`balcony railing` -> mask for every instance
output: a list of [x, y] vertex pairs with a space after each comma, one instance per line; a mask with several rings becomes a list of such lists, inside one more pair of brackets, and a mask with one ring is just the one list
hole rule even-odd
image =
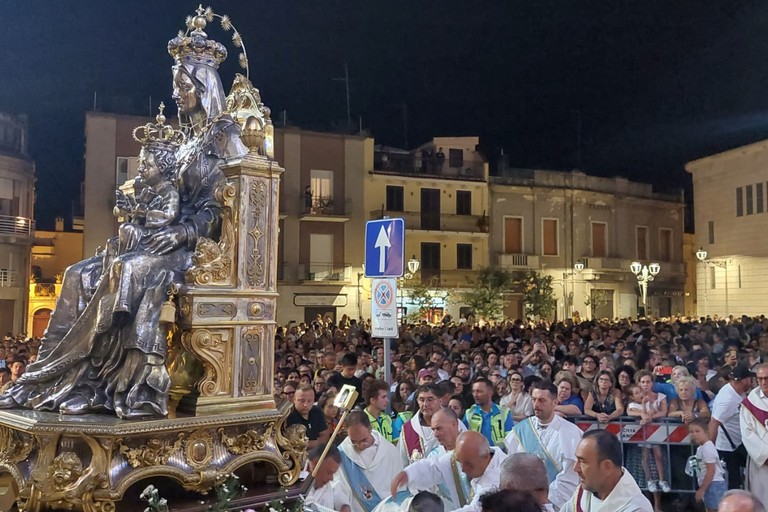
[[14, 287], [21, 286], [21, 282], [19, 280], [19, 275], [18, 271], [5, 269], [0, 269], [0, 287]]
[[11, 216], [0, 215], [0, 235], [13, 235], [30, 237], [33, 236], [35, 228], [35, 224], [33, 220], [25, 217]]
[[445, 214], [429, 212], [396, 211], [380, 210], [375, 210], [370, 212], [370, 219], [373, 220], [381, 219], [385, 217], [394, 218], [403, 218], [405, 223], [405, 228], [409, 230], [426, 230], [473, 233], [487, 233], [488, 222], [488, 218], [478, 215], [467, 215]]
[[538, 255], [531, 255], [523, 253], [499, 253], [497, 256], [497, 265], [504, 269], [540, 269], [540, 260]]
[[34, 288], [34, 297], [56, 297], [56, 285], [52, 283], [37, 283]]
[[307, 196], [302, 206], [302, 215], [309, 216], [348, 216], [352, 199], [346, 198], [339, 199], [332, 197], [324, 197], [312, 197], [311, 202]]
[[627, 271], [629, 270], [630, 261], [625, 259], [618, 258], [598, 257], [586, 257], [585, 267], [595, 270], [604, 270]]
[[331, 283], [335, 282], [339, 283], [351, 281], [351, 265], [338, 266], [328, 263], [310, 263], [309, 265], [303, 264], [298, 264], [298, 280], [303, 281]]
[[374, 155], [374, 171], [399, 174], [439, 176], [454, 179], [485, 180], [485, 163], [474, 161], [452, 161], [448, 158], [442, 161], [434, 157], [425, 159], [412, 154], [390, 153], [377, 151]]

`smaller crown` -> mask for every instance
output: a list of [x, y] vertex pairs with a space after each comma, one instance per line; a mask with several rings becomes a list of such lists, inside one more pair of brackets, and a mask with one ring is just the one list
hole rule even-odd
[[132, 133], [134, 139], [144, 145], [160, 145], [170, 147], [176, 147], [184, 143], [186, 139], [185, 135], [180, 131], [175, 129], [171, 126], [165, 124], [166, 118], [163, 113], [165, 106], [161, 101], [159, 108], [159, 113], [156, 117], [157, 124], [149, 123], [135, 128]]
[[191, 32], [186, 33], [182, 32], [168, 43], [168, 51], [175, 61], [181, 63], [187, 62], [207, 65], [217, 69], [227, 56], [227, 49], [220, 43], [208, 38], [204, 30], [208, 21], [213, 20], [213, 14], [210, 8], [204, 10], [201, 5], [197, 10], [195, 16], [187, 18], [187, 25]]

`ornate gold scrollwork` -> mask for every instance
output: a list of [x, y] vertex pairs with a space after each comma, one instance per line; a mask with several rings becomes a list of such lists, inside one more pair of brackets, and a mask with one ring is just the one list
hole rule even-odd
[[124, 456], [133, 468], [154, 466], [166, 464], [172, 453], [181, 449], [183, 442], [184, 434], [180, 432], [175, 442], [171, 443], [168, 440], [155, 438], [151, 439], [145, 444], [132, 448], [124, 444], [123, 439], [118, 439], [119, 453]]
[[274, 423], [270, 423], [264, 429], [256, 430], [250, 429], [243, 433], [232, 437], [228, 436], [224, 428], [219, 428], [218, 431], [221, 437], [222, 442], [229, 452], [236, 455], [240, 455], [258, 450], [264, 450], [268, 442], [273, 436]]
[[78, 436], [91, 451], [90, 464], [85, 467], [78, 454], [72, 451], [64, 451], [56, 455], [61, 435], [58, 434], [41, 442], [34, 468], [31, 472], [31, 493], [26, 497], [23, 510], [34, 511], [44, 509], [82, 510], [89, 512], [113, 512], [115, 508], [111, 500], [96, 500], [93, 493], [109, 488], [108, 465], [109, 455], [96, 439], [84, 435]]
[[248, 256], [248, 264], [246, 273], [249, 286], [254, 287], [263, 282], [264, 274], [264, 256], [259, 246], [265, 230], [265, 226], [262, 226], [263, 215], [263, 211], [267, 201], [267, 185], [262, 181], [256, 181], [251, 184], [251, 189], [249, 195], [249, 205], [252, 216], [250, 226], [247, 252]]
[[198, 285], [224, 285], [231, 284], [233, 273], [233, 258], [235, 243], [235, 232], [233, 208], [236, 191], [234, 184], [228, 182], [216, 191], [216, 197], [222, 205], [221, 214], [221, 235], [218, 243], [210, 239], [203, 237], [198, 239], [192, 259], [193, 265], [185, 274], [186, 283]]
[[15, 463], [25, 460], [33, 449], [35, 441], [33, 437], [4, 426], [0, 426], [0, 462]]
[[259, 389], [259, 378], [261, 367], [259, 360], [260, 343], [263, 338], [263, 329], [260, 325], [242, 330], [242, 345], [244, 358], [248, 362], [248, 366], [243, 367], [241, 371], [240, 386], [243, 393], [247, 395], [252, 395], [264, 391]]
[[182, 344], [187, 350], [195, 355], [198, 360], [203, 363], [204, 373], [199, 385], [200, 396], [226, 395], [230, 393], [232, 378], [231, 332], [227, 330], [212, 332], [206, 329], [199, 329], [191, 332], [185, 332], [182, 336]]
[[288, 486], [296, 482], [299, 478], [299, 474], [306, 461], [308, 439], [306, 435], [306, 426], [297, 424], [284, 429], [284, 425], [288, 415], [284, 414], [280, 419], [275, 426], [276, 439], [278, 445], [281, 450], [283, 458], [288, 462], [288, 469], [281, 471], [278, 477], [281, 485]]
[[198, 469], [204, 468], [209, 464], [213, 457], [213, 448], [214, 444], [212, 436], [209, 430], [205, 429], [200, 429], [193, 432], [186, 438], [184, 450], [186, 462], [192, 467]]

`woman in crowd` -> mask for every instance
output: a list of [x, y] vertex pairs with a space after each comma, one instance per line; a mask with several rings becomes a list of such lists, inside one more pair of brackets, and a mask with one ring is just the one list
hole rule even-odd
[[677, 396], [669, 400], [668, 417], [679, 418], [687, 425], [692, 419], [697, 418], [709, 419], [711, 415], [710, 410], [705, 400], [696, 398], [697, 382], [693, 377], [685, 376], [676, 380], [674, 384]]
[[616, 387], [620, 392], [625, 412], [630, 399], [630, 395], [629, 388], [634, 382], [635, 368], [625, 365], [620, 367], [616, 371]]
[[509, 409], [516, 423], [533, 414], [533, 408], [530, 395], [526, 392], [523, 386], [523, 379], [522, 374], [515, 370], [510, 373], [508, 377], [510, 388], [510, 392], [501, 398], [500, 405]]
[[464, 416], [466, 409], [463, 398], [461, 395], [458, 394], [451, 397], [449, 401], [448, 406], [456, 413], [458, 418], [464, 418]]
[[336, 394], [334, 393], [327, 393], [322, 395], [318, 401], [318, 406], [323, 413], [326, 423], [331, 430], [331, 432], [335, 429], [339, 422], [340, 416], [340, 409], [333, 404]]
[[567, 371], [560, 371], [555, 378], [555, 384], [558, 390], [558, 405], [555, 406], [555, 412], [563, 416], [574, 416], [584, 414], [584, 403], [581, 397], [577, 394], [573, 394], [573, 391], [576, 386], [576, 380], [572, 373]]
[[580, 370], [577, 374], [579, 383], [578, 388], [582, 390], [582, 392], [589, 392], [592, 388], [592, 383], [597, 375], [598, 361], [596, 357], [591, 355], [588, 355], [583, 358]]
[[621, 392], [616, 388], [614, 375], [611, 371], [605, 370], [601, 370], [597, 376], [594, 383], [594, 389], [589, 393], [584, 406], [584, 414], [591, 417], [595, 418], [600, 422], [605, 423], [613, 420], [621, 416], [624, 412], [624, 405], [622, 399]]
[[412, 383], [406, 380], [400, 383], [391, 401], [391, 406], [394, 411], [399, 414], [405, 411], [408, 405], [408, 399], [415, 389]]

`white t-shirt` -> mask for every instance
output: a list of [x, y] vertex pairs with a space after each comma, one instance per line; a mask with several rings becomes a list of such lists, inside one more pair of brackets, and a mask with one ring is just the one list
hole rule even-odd
[[697, 448], [696, 455], [696, 461], [697, 465], [696, 470], [699, 486], [703, 481], [707, 472], [706, 464], [715, 464], [715, 474], [713, 481], [724, 481], [724, 474], [719, 455], [712, 441], [708, 441]]
[[[728, 451], [734, 451], [741, 443], [740, 419], [739, 410], [742, 401], [744, 397], [736, 392], [729, 382], [719, 391], [712, 403], [712, 418], [721, 423], [723, 427], [718, 427], [718, 432], [715, 444], [717, 450]], [[722, 430], [724, 427], [727, 431], [734, 445], [732, 446], [728, 438]]]

